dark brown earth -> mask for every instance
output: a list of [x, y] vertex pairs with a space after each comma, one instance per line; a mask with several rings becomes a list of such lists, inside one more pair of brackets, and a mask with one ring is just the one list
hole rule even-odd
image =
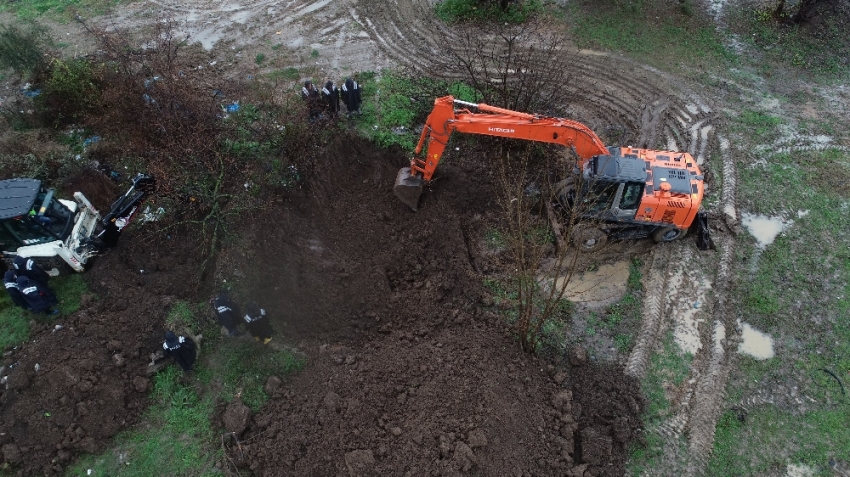
[[[240, 300], [255, 299], [270, 310], [280, 342], [295, 344], [307, 355], [307, 367], [299, 374], [269, 381], [270, 402], [240, 430], [243, 417], [236, 408], [217, 419], [239, 433], [246, 452], [244, 464], [258, 475], [623, 475], [627, 446], [639, 429], [642, 404], [636, 383], [624, 379], [620, 370], [579, 364], [569, 369], [523, 353], [488, 299], [480, 270], [490, 269], [478, 245], [484, 230], [498, 219], [490, 183], [474, 161], [445, 163], [418, 213], [413, 213], [392, 196], [391, 187], [404, 155], [378, 150], [365, 141], [347, 138], [332, 142], [309, 171], [303, 190], [275, 192], [277, 205], [245, 220], [241, 241], [221, 251], [215, 276], [235, 284]], [[116, 433], [137, 423], [148, 401], [144, 369], [149, 353], [158, 346], [168, 305], [178, 298], [198, 302], [214, 291], [211, 285], [198, 286], [197, 245], [186, 232], [174, 233], [166, 244], [140, 240], [130, 231], [115, 250], [100, 258], [85, 277], [98, 299], [87, 301], [78, 314], [57, 321], [65, 328], [37, 327], [33, 341], [7, 355], [10, 387], [0, 395], [0, 421], [4, 458], [24, 475], [56, 475], [78, 452], [102, 452]]]

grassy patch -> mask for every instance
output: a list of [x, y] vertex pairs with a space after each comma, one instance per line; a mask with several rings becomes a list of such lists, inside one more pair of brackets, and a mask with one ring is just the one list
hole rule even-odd
[[621, 51], [644, 61], [651, 61], [656, 64], [667, 63], [670, 58], [687, 58], [690, 65], [723, 64], [736, 59], [724, 46], [721, 38], [714, 27], [693, 16], [692, 10], [680, 6], [656, 0], [635, 0], [629, 1], [570, 3], [568, 9], [577, 43], [580, 47]]
[[[30, 320], [50, 320], [54, 318], [34, 314], [15, 306], [7, 293], [1, 293], [0, 298], [0, 349], [4, 349], [8, 346], [14, 346], [28, 339], [30, 334]], [[51, 279], [50, 286], [59, 300], [58, 308], [63, 316], [74, 313], [79, 309], [81, 296], [89, 292], [86, 284], [82, 276], [78, 274], [72, 274]]]
[[69, 475], [87, 475], [87, 469], [93, 469], [92, 475], [102, 476], [115, 475], [137, 477], [166, 474], [176, 476], [218, 475], [215, 469], [216, 448], [213, 444], [216, 437], [209, 420], [214, 408], [211, 397], [202, 397], [190, 386], [181, 383], [182, 372], [177, 366], [172, 366], [154, 376], [153, 403], [143, 419], [146, 424], [144, 429], [129, 431], [118, 435], [115, 449], [100, 456], [85, 456], [70, 470]]
[[304, 362], [287, 351], [276, 351], [260, 343], [244, 340], [224, 340], [215, 350], [215, 356], [211, 358], [211, 368], [217, 370], [213, 374], [215, 380], [219, 381], [221, 388], [219, 396], [229, 402], [237, 395], [241, 396], [242, 401], [256, 412], [267, 401], [267, 396], [263, 390], [266, 379], [271, 375], [283, 375], [299, 370], [303, 367]]
[[203, 340], [201, 358], [189, 383], [178, 366], [170, 366], [155, 376], [152, 394], [153, 404], [142, 420], [145, 424], [118, 436], [114, 448], [99, 456], [85, 456], [71, 469], [71, 475], [86, 475], [87, 469], [93, 469], [93, 475], [149, 476], [153, 475], [198, 476], [222, 475], [214, 466], [222, 449], [218, 430], [213, 428], [210, 421], [217, 400], [231, 401], [238, 394], [246, 405], [257, 411], [268, 400], [262, 388], [266, 380], [272, 374], [281, 376], [303, 368], [303, 360], [286, 350], [278, 351], [246, 339], [226, 339], [217, 334], [217, 327], [203, 317], [209, 305], [177, 302], [172, 307], [166, 320], [167, 326], [188, 328], [194, 333], [204, 332], [207, 338]]
[[[804, 412], [792, 408], [763, 405], [752, 408], [742, 423], [733, 412], [725, 414], [718, 425], [714, 454], [707, 475], [782, 475], [788, 463], [809, 465], [821, 475], [827, 475], [829, 458], [850, 460], [850, 440], [847, 398], [841, 394], [838, 383], [822, 369], [829, 369], [845, 379], [850, 368], [850, 326], [847, 321], [850, 299], [850, 255], [845, 244], [850, 236], [847, 189], [835, 185], [847, 175], [848, 154], [841, 151], [823, 151], [765, 155], [760, 166], [741, 169], [739, 194], [749, 211], [792, 219], [794, 223], [763, 250], [754, 246], [751, 238], [744, 236], [739, 241], [738, 301], [745, 321], [773, 338], [776, 357], [760, 361], [744, 356], [730, 378], [729, 399], [730, 407], [757, 393], [787, 392], [783, 386], [797, 386], [806, 407]], [[762, 117], [751, 116], [752, 125], [765, 123]], [[773, 383], [784, 383], [782, 388], [774, 389]]]
[[263, 53], [257, 53], [255, 57], [255, 62], [257, 65], [261, 65], [265, 60], [266, 59], [266, 55]]
[[289, 67], [279, 70], [275, 70], [268, 74], [268, 77], [273, 80], [297, 80], [301, 77], [301, 73], [299, 69], [294, 67]]
[[[647, 402], [646, 410], [643, 419], [647, 428], [651, 429], [670, 415], [670, 403], [666, 395], [665, 386], [679, 386], [689, 374], [689, 369], [693, 356], [689, 353], [683, 353], [675, 343], [672, 332], [668, 332], [663, 342], [663, 352], [652, 354], [649, 369], [641, 384], [642, 392]], [[634, 444], [630, 451], [629, 475], [642, 475], [644, 469], [650, 469], [656, 467], [654, 463], [657, 459], [661, 458], [664, 452], [664, 442], [661, 436], [655, 431], [649, 431], [645, 433], [646, 445]]]
[[424, 122], [433, 108], [435, 98], [449, 94], [467, 101], [474, 101], [478, 100], [473, 89], [464, 83], [439, 81], [428, 78], [407, 76], [385, 69], [379, 79], [374, 72], [365, 72], [354, 76], [361, 85], [364, 99], [361, 109], [364, 114], [357, 120], [359, 132], [382, 147], [399, 146], [408, 150], [413, 150], [419, 138], [416, 127]]
[[435, 12], [438, 18], [449, 24], [463, 22], [524, 23], [535, 15], [543, 11], [543, 3], [539, 0], [522, 0], [510, 3], [507, 9], [502, 10], [498, 2], [475, 0], [443, 0], [435, 5]]
[[730, 12], [729, 20], [730, 30], [759, 51], [761, 60], [759, 65], [767, 74], [780, 73], [789, 68], [795, 70], [795, 74], [820, 77], [827, 80], [845, 78], [850, 69], [850, 45], [847, 41], [846, 20], [840, 15], [823, 14], [809, 26], [802, 26], [787, 24], [777, 20], [767, 6], [759, 8], [746, 7], [742, 5]]
[[[827, 470], [829, 459], [845, 461], [850, 460], [850, 427], [847, 420], [847, 409], [835, 411], [812, 411], [799, 416], [784, 412], [772, 406], [752, 410], [742, 421], [735, 412], [727, 411], [721, 418], [717, 426], [713, 457], [709, 464], [707, 475], [719, 477], [734, 475], [783, 475], [788, 463], [805, 464], [816, 470], [818, 476], [829, 476], [833, 473]], [[741, 442], [752, 442], [750, 446], [742, 446]], [[775, 452], [778, 447], [784, 452]], [[755, 446], [756, 441], [761, 445]]]
[[763, 142], [775, 136], [777, 127], [781, 124], [780, 118], [760, 112], [747, 109], [741, 112], [738, 121], [745, 130], [754, 137], [755, 141]]
[[13, 13], [20, 19], [33, 19], [44, 16], [66, 21], [72, 19], [76, 11], [84, 12], [87, 17], [103, 14], [110, 8], [121, 3], [121, 0], [28, 0], [17, 2], [3, 2], [0, 6], [0, 11]]

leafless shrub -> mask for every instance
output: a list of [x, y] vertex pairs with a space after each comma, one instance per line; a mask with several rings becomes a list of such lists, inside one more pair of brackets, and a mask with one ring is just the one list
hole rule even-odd
[[448, 43], [446, 47], [448, 60], [439, 68], [448, 76], [467, 83], [475, 89], [484, 103], [521, 111], [532, 111], [554, 115], [561, 111], [571, 101], [571, 93], [563, 86], [569, 83], [574, 68], [565, 52], [570, 44], [563, 29], [555, 28], [540, 19], [521, 24], [502, 24], [498, 25], [476, 24], [458, 26], [458, 42]]

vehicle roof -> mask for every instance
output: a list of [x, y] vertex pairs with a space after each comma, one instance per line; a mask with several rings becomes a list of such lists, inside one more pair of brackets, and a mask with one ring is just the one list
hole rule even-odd
[[0, 181], [0, 220], [2, 220], [27, 214], [31, 210], [32, 206], [41, 187], [41, 181], [34, 179], [18, 178]]

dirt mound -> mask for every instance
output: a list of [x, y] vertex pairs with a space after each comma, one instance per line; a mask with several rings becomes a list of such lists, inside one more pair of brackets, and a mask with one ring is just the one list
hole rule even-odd
[[[611, 442], [600, 450], [587, 449], [598, 475], [621, 475], [625, 445], [640, 422], [636, 387], [602, 380], [588, 383], [601, 386], [607, 398], [585, 404], [586, 422], [572, 415], [569, 377], [549, 371], [543, 363], [522, 353], [501, 319], [481, 305], [483, 276], [477, 271], [486, 260], [475, 246], [487, 225], [487, 216], [496, 217], [493, 188], [473, 157], [441, 166], [439, 178], [426, 194], [420, 211], [414, 214], [394, 197], [391, 189], [404, 155], [378, 152], [366, 142], [349, 138], [329, 148], [327, 161], [315, 166], [309, 195], [293, 198], [255, 238], [254, 252], [263, 251], [262, 261], [247, 247], [231, 251], [223, 261], [238, 270], [250, 263], [257, 278], [245, 278], [248, 297], [267, 304], [284, 339], [299, 341], [309, 356], [306, 371], [275, 389], [272, 400], [251, 422], [245, 437], [250, 468], [261, 475], [430, 475], [454, 475], [471, 471], [484, 475], [564, 475], [572, 469], [583, 475], [577, 444], [588, 431]], [[611, 410], [624, 420], [612, 427]], [[638, 408], [614, 405], [632, 401]], [[619, 371], [605, 371], [612, 381]]]
[[91, 203], [104, 215], [108, 212], [111, 205], [118, 197], [122, 193], [130, 186], [129, 181], [127, 181], [124, 190], [119, 190], [119, 184], [108, 178], [101, 172], [93, 169], [83, 169], [72, 176], [68, 178], [61, 184], [61, 189], [68, 195], [62, 197], [71, 200], [73, 193], [78, 192], [82, 192]]
[[176, 297], [189, 298], [195, 290], [188, 284], [196, 283], [196, 270], [185, 265], [191, 260], [194, 245], [189, 241], [176, 241], [169, 247], [139, 243], [135, 234], [130, 230], [116, 250], [96, 259], [95, 265], [84, 277], [95, 294], [82, 295], [80, 311], [47, 324], [35, 324], [32, 340], [17, 348], [4, 353], [4, 375], [8, 376], [7, 389], [0, 389], [0, 442], [5, 460], [17, 467], [21, 475], [60, 475], [64, 466], [79, 452], [95, 453], [103, 450], [118, 432], [136, 423], [148, 404], [149, 381], [145, 376], [149, 353], [161, 345], [162, 325], [170, 304]]

